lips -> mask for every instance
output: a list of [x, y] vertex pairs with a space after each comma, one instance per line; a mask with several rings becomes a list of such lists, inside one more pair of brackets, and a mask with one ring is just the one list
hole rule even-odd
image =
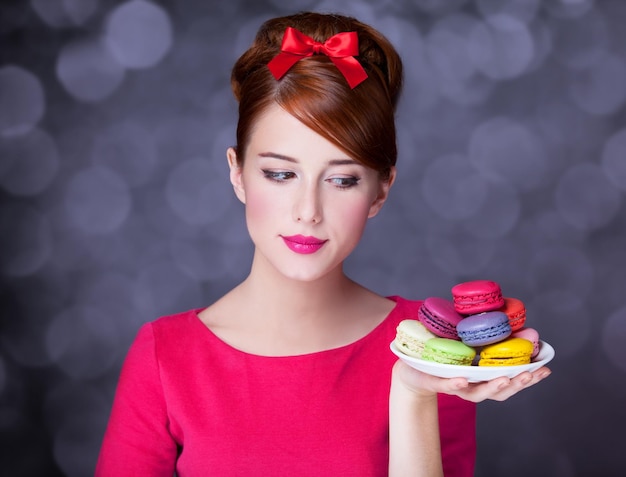
[[316, 252], [323, 247], [326, 242], [327, 241], [311, 236], [293, 235], [295, 236], [281, 236], [283, 240], [289, 249], [296, 253], [303, 254], [311, 254]]

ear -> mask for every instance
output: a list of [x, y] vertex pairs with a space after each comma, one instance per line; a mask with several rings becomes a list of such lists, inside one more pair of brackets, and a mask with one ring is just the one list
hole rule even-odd
[[378, 194], [372, 204], [367, 218], [371, 218], [377, 215], [382, 208], [389, 194], [389, 192], [395, 180], [396, 176], [396, 168], [392, 167], [390, 171], [389, 178], [384, 181], [380, 181]]
[[232, 147], [227, 148], [227, 156], [230, 172], [230, 179], [232, 186], [233, 184], [234, 191], [237, 197], [242, 203], [246, 204], [245, 195], [245, 190], [242, 177], [243, 171], [242, 166], [240, 166], [237, 160], [237, 155], [236, 150]]

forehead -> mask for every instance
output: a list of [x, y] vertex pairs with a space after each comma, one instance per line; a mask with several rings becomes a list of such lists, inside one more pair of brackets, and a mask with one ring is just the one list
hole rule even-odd
[[322, 136], [305, 125], [283, 109], [277, 104], [271, 104], [259, 117], [253, 128], [248, 149], [248, 155], [256, 155], [269, 152], [279, 153], [298, 158], [317, 157], [325, 157], [335, 159], [350, 158], [345, 152]]

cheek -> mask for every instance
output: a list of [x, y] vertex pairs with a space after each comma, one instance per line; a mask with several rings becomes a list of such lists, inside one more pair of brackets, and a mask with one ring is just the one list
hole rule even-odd
[[267, 218], [276, 217], [277, 213], [280, 209], [280, 203], [270, 194], [265, 191], [253, 187], [246, 189], [246, 204], [245, 208], [246, 212], [246, 217], [249, 222], [258, 222], [262, 220], [267, 220]]
[[346, 200], [342, 201], [340, 199], [334, 203], [337, 204], [342, 204], [336, 208], [336, 221], [348, 230], [361, 231], [367, 222], [371, 203], [363, 199], [357, 200]]

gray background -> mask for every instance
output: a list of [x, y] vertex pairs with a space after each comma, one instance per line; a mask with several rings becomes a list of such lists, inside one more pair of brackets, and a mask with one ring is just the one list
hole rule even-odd
[[256, 0], [149, 2], [145, 0], [3, 0], [0, 5], [0, 430], [1, 474], [15, 476], [86, 476], [92, 473], [122, 359], [140, 324], [161, 315], [208, 304], [245, 277], [252, 252], [241, 210], [228, 182], [225, 149], [234, 142], [235, 106], [228, 84], [230, 67], [265, 18], [304, 9], [350, 13], [382, 30], [400, 50], [406, 64], [406, 85], [399, 113], [399, 178], [386, 208], [370, 224], [363, 242], [348, 263], [349, 273], [378, 292], [416, 298], [448, 295], [452, 284], [482, 277], [500, 282], [505, 294], [526, 301], [529, 322], [557, 351], [549, 380], [506, 402], [480, 404], [478, 476], [623, 476], [626, 374], [626, 126], [626, 2], [619, 0], [380, 0], [339, 2]]

